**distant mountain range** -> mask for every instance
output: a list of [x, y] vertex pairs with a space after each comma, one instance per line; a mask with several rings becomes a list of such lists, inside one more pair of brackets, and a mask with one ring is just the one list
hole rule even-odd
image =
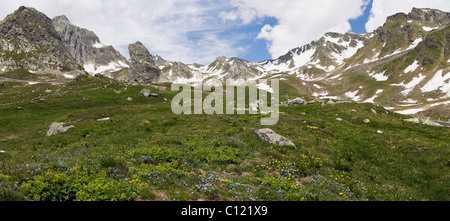
[[450, 117], [450, 31], [450, 13], [432, 9], [424, 9], [414, 8], [409, 14], [399, 13], [388, 17], [385, 24], [371, 33], [364, 34], [346, 33], [326, 33], [323, 37], [308, 44], [294, 49], [279, 58], [256, 63], [237, 58], [218, 57], [214, 62], [208, 65], [188, 64], [166, 60], [149, 52], [140, 41], [129, 45], [130, 59], [127, 59], [112, 47], [102, 44], [97, 35], [91, 31], [72, 25], [66, 16], [58, 16], [52, 19], [32, 8], [21, 7], [0, 22], [0, 73], [20, 69], [24, 69], [32, 73], [52, 74], [56, 76], [71, 78], [83, 74], [106, 76], [132, 84], [144, 84], [170, 82], [191, 83], [212, 79], [231, 80], [237, 84], [243, 84], [247, 81], [261, 79], [294, 79], [295, 87], [305, 88], [305, 96], [318, 99], [334, 99], [361, 102], [379, 103], [389, 109], [406, 114], [416, 114], [423, 111], [437, 112], [444, 117]]

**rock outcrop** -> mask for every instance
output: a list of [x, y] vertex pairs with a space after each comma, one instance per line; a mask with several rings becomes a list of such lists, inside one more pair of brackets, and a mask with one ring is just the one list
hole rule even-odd
[[74, 128], [76, 127], [72, 125], [70, 126], [64, 127], [64, 123], [60, 123], [54, 122], [56, 123], [53, 123], [48, 127], [46, 135], [48, 137], [53, 136], [58, 134], [63, 133], [67, 131], [72, 128]]
[[129, 52], [131, 61], [130, 66], [129, 72], [127, 78], [128, 81], [133, 81], [139, 83], [149, 84], [153, 82], [157, 81], [161, 74], [161, 70], [157, 67], [153, 56], [152, 56], [148, 50], [142, 43], [138, 41], [138, 42], [129, 45]]
[[296, 99], [288, 100], [287, 101], [282, 103], [282, 105], [292, 107], [292, 106], [307, 105], [308, 103], [308, 102], [301, 98], [294, 98]]
[[91, 75], [98, 74], [108, 75], [112, 72], [120, 70], [120, 69], [129, 67], [127, 59], [123, 56], [111, 46], [103, 45], [97, 35], [93, 32], [83, 28], [73, 25], [65, 15], [54, 17], [52, 20], [53, 27], [61, 38], [65, 46], [69, 52], [75, 59], [77, 63], [84, 67]]
[[75, 76], [85, 73], [84, 70], [69, 53], [58, 34], [53, 27], [51, 19], [35, 9], [22, 6], [13, 13], [7, 16], [0, 24], [0, 64], [6, 72], [17, 69], [23, 69], [31, 71], [34, 73], [52, 73], [61, 75], [63, 73]]
[[256, 130], [256, 135], [262, 140], [270, 143], [274, 145], [283, 146], [295, 146], [293, 143], [284, 137], [276, 133], [272, 130], [268, 128], [264, 128], [266, 129], [261, 129], [257, 131]]

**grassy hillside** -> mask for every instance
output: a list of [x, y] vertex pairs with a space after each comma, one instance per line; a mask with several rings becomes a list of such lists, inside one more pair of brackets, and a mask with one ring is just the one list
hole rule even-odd
[[[173, 115], [170, 100], [175, 96], [176, 92], [150, 90], [160, 95], [157, 99], [144, 97], [138, 93], [145, 86], [124, 86], [108, 79], [98, 78], [83, 78], [65, 85], [35, 84], [6, 82], [0, 89], [0, 194], [0, 200], [237, 200], [286, 200], [290, 201], [331, 200], [343, 201], [426, 200], [450, 200], [450, 129], [403, 122], [405, 117], [369, 104], [336, 104], [323, 106], [319, 103], [296, 107], [281, 107], [280, 123], [270, 128], [292, 141], [297, 147], [285, 147], [273, 146], [258, 139], [253, 131], [264, 128], [259, 125], [260, 115]], [[50, 137], [45, 136], [47, 128], [53, 122], [64, 122], [75, 127], [64, 133]], [[286, 84], [281, 84], [281, 97], [292, 96], [303, 90]], [[97, 120], [109, 117], [105, 122]], [[368, 118], [371, 123], [363, 123]], [[1, 106], [11, 102], [15, 104]]]

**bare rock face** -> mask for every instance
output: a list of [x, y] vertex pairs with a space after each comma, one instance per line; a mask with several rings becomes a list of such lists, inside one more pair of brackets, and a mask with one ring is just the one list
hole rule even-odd
[[222, 71], [221, 75], [223, 75], [223, 79], [240, 80], [246, 80], [254, 78], [263, 75], [262, 71], [258, 69], [258, 65], [248, 61], [239, 58], [233, 57], [235, 58], [218, 57], [215, 61], [208, 66], [208, 71], [213, 72]]
[[153, 82], [157, 81], [161, 74], [161, 70], [157, 67], [153, 56], [152, 56], [148, 50], [142, 43], [138, 41], [138, 42], [129, 45], [129, 50], [131, 62], [129, 71], [128, 76], [128, 81], [134, 81], [140, 83], [149, 84]]
[[270, 143], [274, 145], [285, 146], [295, 146], [293, 143], [284, 137], [276, 133], [272, 130], [268, 128], [264, 129], [263, 129], [256, 131], [256, 134], [260, 139]]
[[[94, 75], [95, 74], [100, 74], [96, 70], [97, 68], [105, 71], [106, 72], [116, 71], [120, 69], [128, 67], [128, 60], [111, 46], [103, 45], [97, 35], [93, 32], [83, 28], [73, 25], [66, 16], [62, 15], [63, 16], [58, 16], [52, 19], [52, 23], [56, 31], [61, 38], [65, 46], [78, 63], [82, 66], [86, 67], [87, 71]], [[102, 66], [107, 68], [98, 68]], [[108, 74], [106, 73], [100, 73], [103, 74]]]
[[64, 73], [76, 76], [85, 72], [83, 68], [77, 63], [67, 50], [58, 34], [53, 27], [51, 19], [42, 13], [33, 8], [23, 7], [23, 6], [8, 16], [0, 23], [0, 65], [7, 71], [18, 69], [24, 69], [36, 72], [57, 73], [61, 74]]
[[67, 131], [72, 128], [74, 128], [76, 127], [72, 125], [70, 126], [64, 127], [64, 123], [55, 123], [57, 122], [53, 123], [48, 127], [46, 135], [48, 137], [62, 133], [66, 132]]

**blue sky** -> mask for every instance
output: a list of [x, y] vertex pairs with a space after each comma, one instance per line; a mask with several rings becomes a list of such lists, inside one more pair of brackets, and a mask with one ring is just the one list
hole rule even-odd
[[349, 20], [351, 27], [352, 27], [351, 32], [356, 33], [367, 33], [366, 27], [366, 23], [367, 23], [369, 19], [370, 13], [372, 9], [373, 0], [370, 0], [370, 1], [365, 8], [363, 15], [355, 19], [351, 19]]
[[342, 33], [349, 32], [362, 33], [371, 32], [384, 23], [387, 16], [400, 12], [409, 13], [413, 7], [438, 9], [450, 12], [450, 1], [445, 0], [285, 0], [163, 0], [21, 0], [0, 0], [0, 17], [3, 18], [23, 5], [36, 8], [51, 18], [60, 15], [66, 15], [73, 24], [95, 32], [104, 45], [113, 45], [123, 56], [128, 57], [128, 45], [140, 40], [152, 53], [172, 61], [180, 61], [187, 64], [196, 63], [207, 65], [220, 56], [238, 57], [255, 62], [278, 57], [297, 47], [305, 45], [331, 31]]

